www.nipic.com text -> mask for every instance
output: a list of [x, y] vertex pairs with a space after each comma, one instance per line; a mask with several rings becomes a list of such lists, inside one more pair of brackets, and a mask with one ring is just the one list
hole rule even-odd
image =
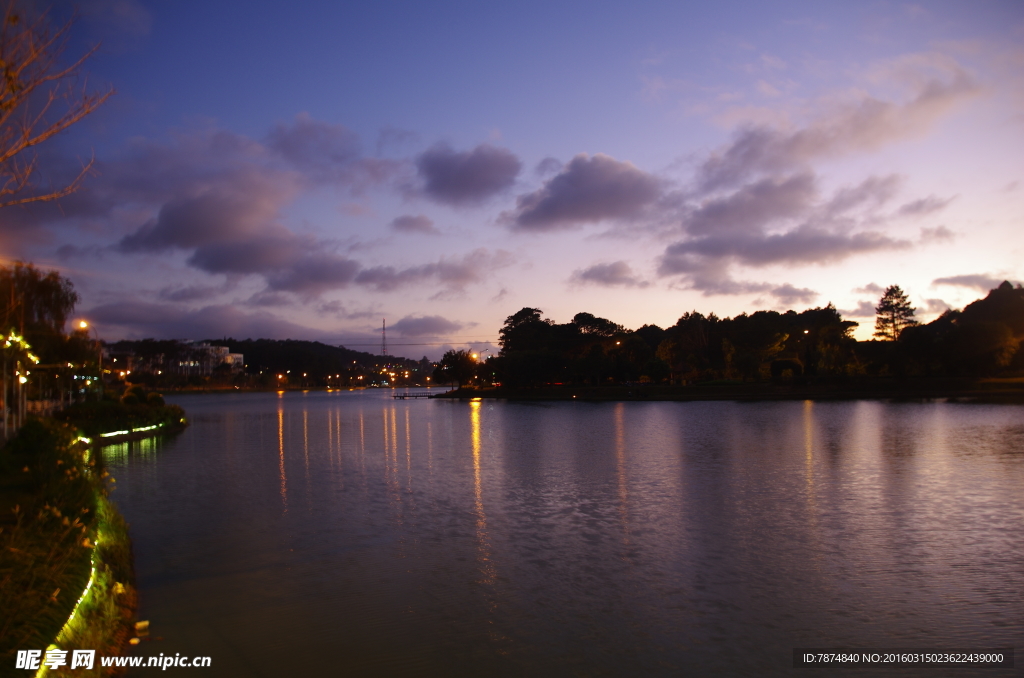
[[[18, 650], [16, 660], [16, 669], [38, 670], [43, 665], [52, 670], [66, 666], [70, 669], [94, 669], [96, 657], [96, 650], [74, 650], [70, 651], [55, 649], [46, 651], [38, 650]], [[207, 667], [211, 666], [211, 658], [207, 656], [188, 657], [164, 655], [162, 653], [158, 656], [140, 657], [116, 656], [102, 656], [98, 659], [102, 667], [152, 667], [164, 670], [171, 667], [184, 668]]]

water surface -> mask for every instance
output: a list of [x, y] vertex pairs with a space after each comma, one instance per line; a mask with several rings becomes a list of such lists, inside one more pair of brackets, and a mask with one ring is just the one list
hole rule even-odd
[[[118, 486], [113, 497], [131, 523], [141, 600], [140, 614], [162, 640], [140, 644], [137, 654], [210, 655], [212, 676], [439, 676], [832, 675], [836, 670], [792, 669], [793, 647], [989, 647], [1021, 645], [1024, 610], [1024, 407], [865, 402], [551, 403], [394, 401], [386, 391], [170, 397], [187, 409], [192, 425], [178, 437], [107, 447], [106, 460]], [[928, 675], [1017, 675], [1010, 671], [932, 670]]]

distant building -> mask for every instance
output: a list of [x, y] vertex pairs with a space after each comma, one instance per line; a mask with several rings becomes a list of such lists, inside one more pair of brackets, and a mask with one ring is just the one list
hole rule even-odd
[[116, 376], [127, 377], [130, 373], [172, 374], [186, 376], [209, 376], [222, 365], [227, 365], [232, 374], [244, 372], [244, 355], [239, 353], [231, 353], [229, 347], [212, 345], [208, 342], [162, 340], [158, 341], [146, 340], [135, 342], [125, 341], [104, 349], [104, 371]]

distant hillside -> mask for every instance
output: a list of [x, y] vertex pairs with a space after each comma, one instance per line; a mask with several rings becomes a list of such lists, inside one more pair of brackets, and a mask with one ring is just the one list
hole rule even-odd
[[314, 341], [257, 339], [236, 340], [229, 339], [207, 339], [213, 345], [227, 346], [231, 352], [243, 354], [248, 373], [257, 373], [261, 370], [276, 372], [308, 373], [314, 375], [337, 373], [357, 367], [372, 368], [387, 364], [408, 366], [417, 365], [415, 361], [393, 356], [380, 356]]

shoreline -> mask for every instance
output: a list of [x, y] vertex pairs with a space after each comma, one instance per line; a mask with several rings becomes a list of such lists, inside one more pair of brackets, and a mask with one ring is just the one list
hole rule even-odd
[[821, 401], [865, 400], [891, 400], [902, 401], [938, 400], [961, 402], [1024, 404], [1024, 379], [992, 379], [986, 380], [927, 382], [912, 380], [879, 383], [874, 381], [853, 383], [831, 382], [788, 384], [765, 382], [676, 386], [641, 384], [626, 386], [548, 386], [529, 388], [498, 387], [487, 389], [462, 388], [430, 397], [436, 399], [500, 399], [512, 401], [572, 401], [603, 402], [626, 401], [737, 401], [741, 402], [810, 400]]

